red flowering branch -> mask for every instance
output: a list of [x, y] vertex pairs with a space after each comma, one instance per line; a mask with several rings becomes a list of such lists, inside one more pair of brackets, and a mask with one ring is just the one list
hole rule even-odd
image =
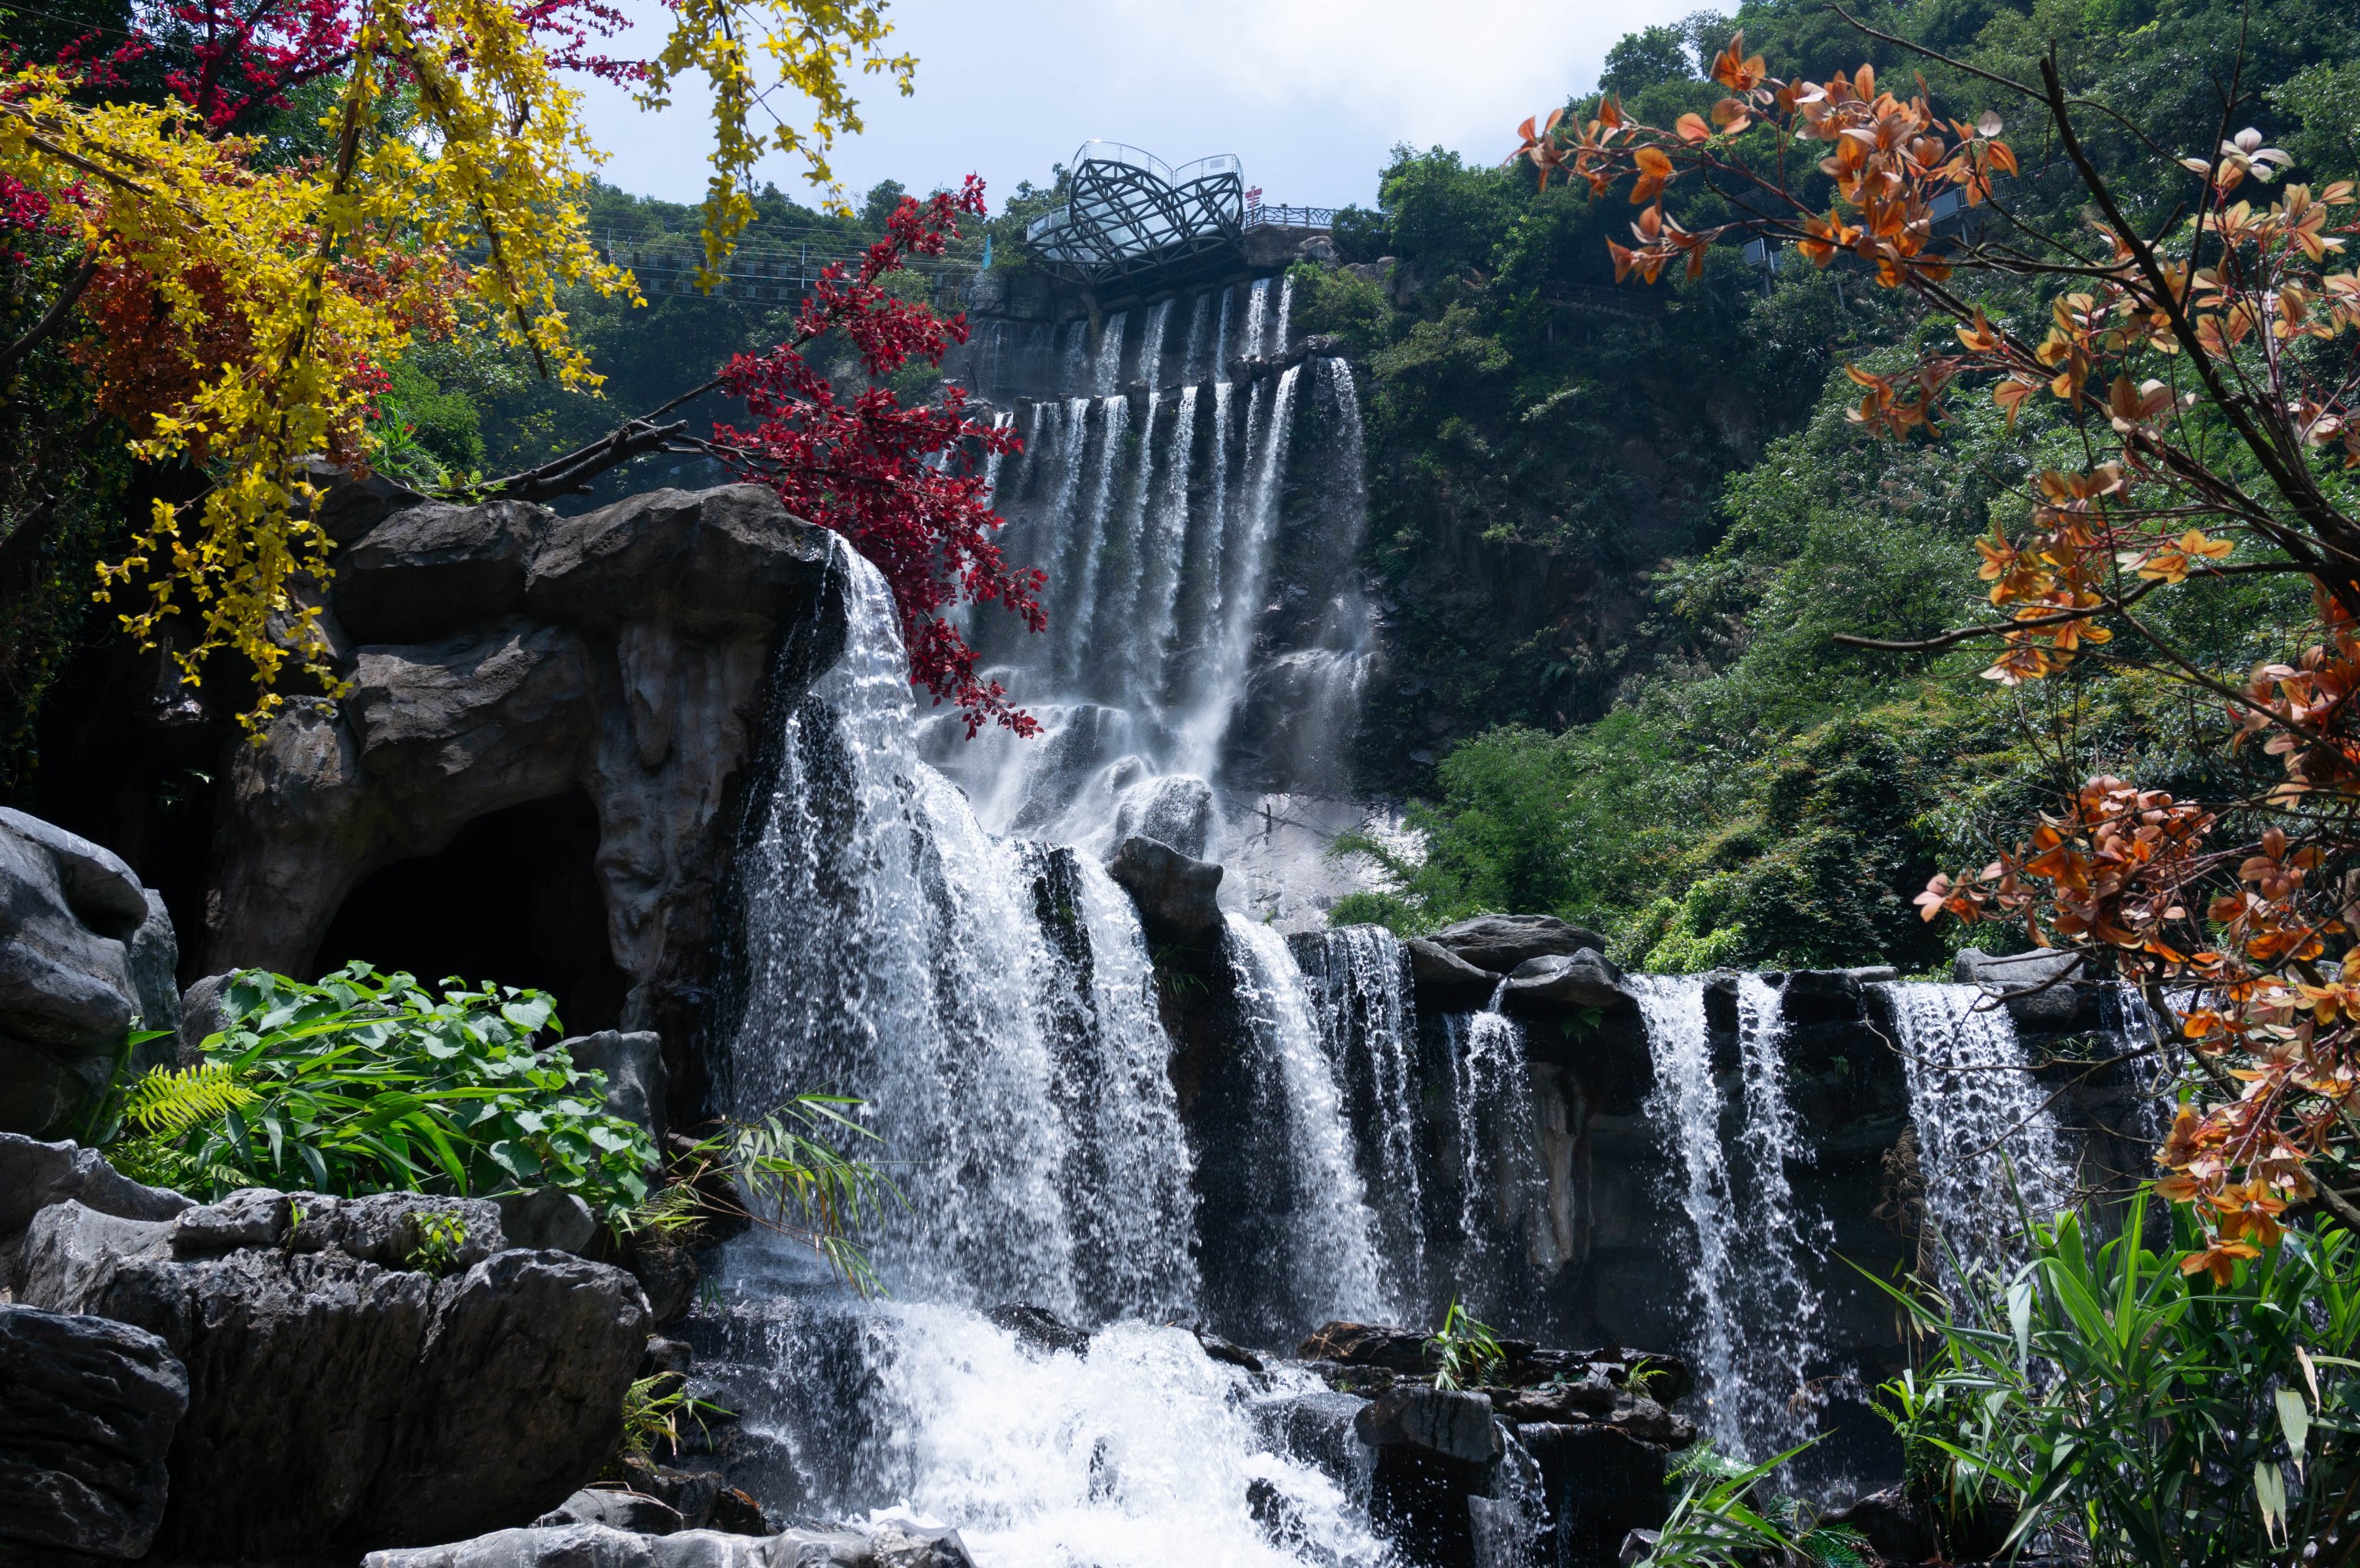
[[[994, 537], [1002, 520], [990, 507], [982, 461], [1021, 450], [1017, 436], [970, 417], [965, 391], [947, 386], [937, 403], [906, 405], [883, 381], [913, 362], [934, 366], [969, 333], [964, 314], [946, 317], [890, 293], [883, 281], [914, 256], [937, 256], [957, 234], [957, 216], [984, 212], [982, 183], [970, 176], [958, 193], [903, 200], [852, 275], [839, 263], [823, 270], [788, 339], [762, 354], [737, 354], [716, 376], [574, 452], [481, 487], [477, 494], [541, 501], [585, 489], [594, 475], [650, 452], [699, 452], [714, 457], [743, 479], [771, 487], [794, 515], [840, 533], [883, 573], [895, 597], [914, 684], [959, 707], [970, 738], [989, 724], [1031, 737], [1038, 722], [1010, 704], [1004, 686], [979, 672], [976, 654], [945, 614], [958, 604], [1000, 604], [1036, 633], [1047, 624], [1039, 598], [1044, 573], [1009, 566]], [[751, 425], [716, 423], [709, 441], [686, 437], [684, 422], [659, 423], [672, 409], [715, 389], [745, 402]], [[804, 355], [813, 343], [838, 333], [858, 354], [870, 385], [847, 399]]]

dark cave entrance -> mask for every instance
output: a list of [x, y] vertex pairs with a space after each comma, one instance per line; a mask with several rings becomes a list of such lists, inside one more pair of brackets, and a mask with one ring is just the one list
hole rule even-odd
[[384, 973], [405, 969], [431, 986], [449, 975], [549, 991], [569, 1034], [617, 1028], [628, 982], [611, 957], [603, 893], [594, 865], [600, 836], [595, 810], [585, 792], [576, 791], [495, 811], [467, 823], [441, 852], [395, 863], [371, 874], [347, 897], [322, 938], [313, 969], [320, 975], [361, 957]]

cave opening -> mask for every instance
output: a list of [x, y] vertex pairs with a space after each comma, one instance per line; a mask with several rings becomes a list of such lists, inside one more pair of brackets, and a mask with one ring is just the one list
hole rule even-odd
[[604, 895], [594, 863], [600, 838], [595, 809], [585, 792], [575, 791], [501, 810], [471, 821], [438, 853], [395, 862], [369, 875], [346, 898], [322, 940], [313, 968], [322, 975], [359, 957], [386, 974], [404, 969], [432, 986], [446, 976], [540, 989], [555, 996], [559, 1017], [570, 1034], [617, 1028], [628, 983], [611, 954]]

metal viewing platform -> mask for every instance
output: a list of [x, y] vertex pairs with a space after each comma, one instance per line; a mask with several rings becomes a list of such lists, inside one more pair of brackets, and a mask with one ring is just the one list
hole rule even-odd
[[1077, 150], [1066, 207], [1034, 220], [1026, 232], [1026, 249], [1057, 276], [1093, 290], [1128, 283], [1144, 283], [1152, 274], [1161, 282], [1178, 284], [1198, 273], [1219, 273], [1238, 266], [1248, 213], [1240, 162], [1234, 155], [1215, 155], [1175, 169], [1141, 148], [1093, 140]]

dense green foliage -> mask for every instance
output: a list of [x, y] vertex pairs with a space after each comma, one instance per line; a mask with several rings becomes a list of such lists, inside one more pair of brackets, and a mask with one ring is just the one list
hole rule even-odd
[[608, 1224], [621, 1225], [648, 1195], [657, 1154], [642, 1127], [606, 1113], [604, 1075], [578, 1069], [565, 1051], [538, 1040], [559, 1029], [551, 996], [505, 986], [430, 992], [407, 975], [383, 975], [357, 962], [313, 985], [259, 971], [241, 972], [224, 992], [224, 1028], [202, 1042], [202, 1062], [177, 1071], [159, 1068], [130, 1088], [125, 1119], [133, 1133], [108, 1151], [126, 1174], [210, 1199], [247, 1185], [349, 1195], [399, 1190], [483, 1195], [548, 1186], [575, 1193]]
[[2184, 1209], [2173, 1208], [2174, 1245], [2150, 1246], [2148, 1204], [2141, 1199], [2117, 1238], [2095, 1246], [2073, 1213], [2035, 1227], [2031, 1261], [1955, 1314], [1924, 1297], [1895, 1293], [1934, 1348], [1922, 1367], [1885, 1387], [1883, 1407], [1904, 1440], [1911, 1486], [1951, 1529], [1951, 1556], [1984, 1555], [2049, 1531], [2081, 1547], [2074, 1559], [2100, 1564], [2350, 1563], [2355, 1551], [2354, 1501], [2360, 1492], [2360, 1240], [2340, 1228], [2297, 1232], [2223, 1280], [2182, 1267], [2204, 1243]]
[[[1909, 901], [1937, 866], [1982, 863], [2060, 789], [2093, 770], [2132, 774], [2158, 788], [2219, 787], [2218, 717], [2152, 675], [2092, 668], [2016, 695], [1992, 688], [1972, 648], [1931, 658], [1848, 651], [1831, 635], [1920, 637], [1963, 620], [1979, 590], [1971, 539], [2024, 514], [2011, 487], [2038, 468], [2081, 462], [2081, 434], [2041, 408], [2006, 430], [1987, 402], [1964, 398], [1939, 441], [1884, 444], [1845, 422], [1847, 360], [1890, 373], [1948, 338], [1844, 261], [1819, 272], [1793, 259], [1766, 276], [1723, 245], [1700, 278], [1614, 290], [1604, 240], [1623, 237], [1632, 210], [1617, 198], [1404, 148], [1384, 178], [1380, 209], [1344, 224], [1355, 264], [1298, 277], [1297, 319], [1342, 336], [1368, 372], [1377, 561], [1391, 581], [1404, 681], [1381, 701], [1371, 735], [1463, 737], [1426, 776], [1404, 778], [1431, 851], [1422, 863], [1390, 858], [1395, 891], [1345, 899], [1333, 917], [1421, 929], [1484, 909], [1552, 910], [1608, 929], [1622, 960], [1660, 969], [1889, 962], [1934, 968], [1963, 932], [1923, 926]], [[1866, 6], [1865, 20], [1986, 68], [2023, 78], [2052, 38], [2080, 92], [2121, 110], [2173, 153], [2212, 144], [2245, 27], [2236, 114], [2314, 162], [2295, 174], [2318, 180], [2360, 172], [2359, 47], [2333, 8], [2311, 1], [2132, 0], [2098, 5], [1970, 1]], [[1608, 58], [1606, 82], [1655, 124], [1711, 104], [1698, 47], [1717, 48], [1734, 25], [1784, 77], [1874, 60], [1888, 79], [1923, 69], [1939, 105], [1971, 114], [1998, 91], [1863, 36], [1816, 4], [1746, 4], [1730, 24], [1634, 33]], [[2281, 656], [2303, 605], [2288, 591], [2253, 588], [2167, 628], [2216, 669]], [[2055, 233], [2075, 229], [2081, 188], [2048, 151], [2030, 146], [2010, 203]], [[2153, 155], [2095, 114], [2092, 143], [2144, 222], [2163, 217]], [[1995, 318], [2037, 319], [2045, 297], [1976, 282]], [[1676, 185], [1674, 212], [1692, 226], [1728, 215]]]

